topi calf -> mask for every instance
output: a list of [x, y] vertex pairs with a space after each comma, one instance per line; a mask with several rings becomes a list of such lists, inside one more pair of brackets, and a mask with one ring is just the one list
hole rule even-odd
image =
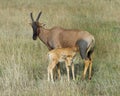
[[50, 77], [51, 77], [51, 81], [54, 82], [53, 77], [53, 70], [58, 63], [59, 62], [65, 62], [66, 66], [67, 72], [68, 81], [70, 81], [69, 70], [69, 66], [72, 66], [72, 72], [73, 80], [75, 80], [74, 69], [74, 67], [73, 60], [76, 54], [78, 49], [76, 48], [78, 47], [75, 47], [71, 48], [60, 48], [49, 51], [48, 54], [49, 63], [48, 68], [48, 81], [50, 81]]

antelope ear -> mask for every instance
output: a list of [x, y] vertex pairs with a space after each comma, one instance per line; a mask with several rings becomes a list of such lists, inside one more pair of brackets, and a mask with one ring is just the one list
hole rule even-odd
[[43, 27], [47, 24], [42, 23], [38, 23], [39, 27]]

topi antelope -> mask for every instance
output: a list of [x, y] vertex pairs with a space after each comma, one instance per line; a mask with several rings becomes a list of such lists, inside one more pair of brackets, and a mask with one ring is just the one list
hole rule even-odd
[[74, 69], [74, 67], [73, 60], [77, 52], [78, 47], [77, 49], [77, 47], [72, 47], [74, 48], [59, 48], [49, 51], [48, 54], [49, 63], [48, 68], [48, 81], [50, 81], [50, 75], [51, 77], [51, 81], [54, 82], [53, 77], [53, 70], [58, 63], [61, 62], [65, 62], [66, 66], [67, 72], [68, 81], [70, 81], [69, 72], [69, 66], [72, 66], [72, 72], [73, 80], [75, 80]]
[[[92, 62], [92, 60], [91, 56], [94, 50], [95, 42], [94, 36], [89, 33], [90, 32], [85, 31], [68, 29], [64, 29], [60, 27], [54, 27], [50, 29], [46, 29], [44, 28], [44, 24], [40, 23], [39, 24], [39, 19], [42, 13], [41, 11], [38, 15], [37, 19], [35, 20], [34, 21], [33, 17], [31, 12], [30, 14], [32, 22], [31, 24], [33, 31], [33, 40], [36, 40], [38, 36], [39, 38], [48, 48], [50, 50], [57, 48], [60, 48], [73, 47], [77, 45], [79, 48], [79, 50], [81, 57], [84, 61], [85, 66], [84, 69], [82, 77], [83, 80], [85, 78], [88, 67], [89, 67], [89, 79], [91, 79]], [[59, 77], [58, 76], [59, 80], [61, 75], [60, 72], [60, 65], [59, 63], [57, 64]]]

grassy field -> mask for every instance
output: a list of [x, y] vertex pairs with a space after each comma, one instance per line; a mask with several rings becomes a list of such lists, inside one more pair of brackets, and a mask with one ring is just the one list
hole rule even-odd
[[[0, 96], [119, 96], [120, 93], [119, 88], [120, 90], [120, 0], [0, 0]], [[83, 68], [82, 60], [78, 57], [75, 62], [76, 72], [77, 73], [76, 77], [76, 81], [67, 82], [67, 77], [65, 73], [65, 67], [63, 66], [62, 74], [62, 78], [60, 81], [56, 81], [55, 84], [51, 84], [51, 83], [47, 81], [47, 68], [48, 62], [46, 58], [46, 54], [48, 51], [45, 45], [38, 39], [35, 41], [32, 40], [32, 29], [29, 24], [31, 21], [30, 16], [30, 12], [34, 12], [33, 13], [35, 19], [40, 11], [42, 11], [42, 15], [39, 21], [46, 24], [46, 28], [50, 28], [54, 26], [60, 26], [64, 28], [71, 29], [79, 29], [88, 31], [93, 34], [96, 40], [96, 45], [94, 54], [93, 69], [93, 76], [90, 82], [87, 77], [84, 81], [81, 81], [81, 77]]]

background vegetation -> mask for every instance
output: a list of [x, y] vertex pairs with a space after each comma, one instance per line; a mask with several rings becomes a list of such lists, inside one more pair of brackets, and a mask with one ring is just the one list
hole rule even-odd
[[[120, 92], [119, 90], [120, 88], [120, 0], [0, 0], [0, 96], [119, 96]], [[35, 18], [41, 10], [43, 13], [39, 21], [46, 24], [46, 28], [50, 28], [54, 26], [60, 26], [64, 28], [71, 29], [77, 29], [89, 31], [92, 35], [93, 34], [96, 40], [96, 46], [94, 55], [93, 68], [93, 77], [90, 82], [87, 77], [85, 81], [81, 81], [81, 77], [83, 69], [82, 59], [79, 60], [79, 56], [75, 61], [76, 71], [77, 74], [75, 83], [71, 80], [68, 84], [66, 74], [62, 74], [62, 79], [54, 84], [47, 82], [47, 68], [48, 62], [46, 58], [46, 54], [48, 51], [45, 45], [38, 39], [35, 41], [32, 40], [32, 30], [29, 24], [31, 21], [30, 16], [30, 12], [33, 12]]]

